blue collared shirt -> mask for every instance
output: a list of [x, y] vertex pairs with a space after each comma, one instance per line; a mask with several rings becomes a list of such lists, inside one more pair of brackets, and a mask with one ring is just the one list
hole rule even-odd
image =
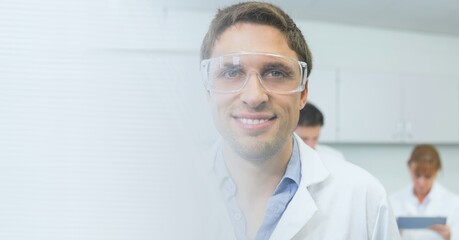
[[[273, 194], [269, 199], [263, 222], [256, 235], [256, 240], [265, 240], [269, 239], [287, 206], [295, 194], [300, 183], [301, 175], [301, 162], [300, 160], [298, 144], [295, 138], [293, 136], [293, 150], [286, 169], [286, 172], [277, 186]], [[220, 149], [215, 163], [215, 173], [220, 184], [220, 188], [223, 194], [228, 212], [235, 231], [236, 238], [239, 240], [244, 240], [248, 239], [246, 235], [246, 225], [244, 216], [237, 202], [236, 195], [237, 188], [229, 174], [223, 158], [222, 148]]]

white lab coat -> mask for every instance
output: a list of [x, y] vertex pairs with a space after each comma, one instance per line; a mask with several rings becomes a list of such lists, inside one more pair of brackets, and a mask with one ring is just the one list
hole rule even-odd
[[[459, 240], [459, 196], [449, 191], [436, 181], [434, 183], [430, 192], [422, 204], [420, 204], [413, 192], [413, 185], [411, 184], [404, 188], [396, 192], [390, 196], [390, 202], [396, 217], [403, 216], [447, 216], [447, 223], [450, 227], [451, 231], [451, 240]], [[428, 240], [444, 240], [438, 233], [428, 229], [417, 229], [415, 230], [402, 230], [401, 234], [403, 239]]]
[[[332, 159], [326, 162], [322, 162], [316, 152], [296, 136], [299, 147], [301, 162], [301, 181], [298, 189], [278, 223], [276, 228], [271, 236], [270, 240], [286, 240], [290, 239], [301, 240], [365, 240], [369, 239], [376, 240], [396, 240], [400, 238], [394, 217], [389, 207], [386, 192], [378, 180], [364, 170], [346, 161]], [[232, 225], [221, 202], [220, 209], [211, 211], [219, 221], [213, 220], [212, 224], [217, 225], [215, 229], [223, 227], [223, 229], [214, 231], [214, 239], [235, 239], [232, 230], [227, 229]], [[226, 219], [226, 224], [220, 221]]]

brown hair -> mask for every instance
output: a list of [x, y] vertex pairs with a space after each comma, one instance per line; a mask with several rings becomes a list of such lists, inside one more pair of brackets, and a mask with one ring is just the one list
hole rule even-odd
[[324, 124], [324, 117], [320, 110], [314, 105], [308, 102], [307, 102], [304, 108], [300, 110], [300, 115], [298, 123], [298, 126], [305, 127], [312, 127], [321, 126], [321, 128]]
[[295, 51], [298, 56], [299, 60], [307, 63], [307, 75], [309, 75], [312, 69], [312, 57], [308, 46], [301, 32], [292, 19], [282, 10], [278, 7], [268, 3], [260, 2], [250, 2], [250, 1], [232, 5], [228, 7], [219, 10], [209, 26], [209, 29], [203, 40], [201, 48], [201, 60], [209, 58], [212, 54], [212, 51], [216, 41], [225, 30], [238, 23], [253, 23], [267, 25], [274, 27], [282, 32], [286, 39], [290, 48]]
[[433, 145], [425, 144], [421, 144], [423, 145], [416, 145], [412, 152], [411, 156], [408, 162], [408, 166], [412, 163], [416, 163], [418, 171], [426, 172], [428, 171], [427, 169], [433, 170], [436, 172], [441, 169], [441, 162], [439, 153]]

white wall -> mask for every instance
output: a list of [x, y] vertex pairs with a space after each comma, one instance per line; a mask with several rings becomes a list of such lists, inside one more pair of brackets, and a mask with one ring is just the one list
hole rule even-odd
[[[307, 22], [303, 21], [299, 25], [311, 47], [315, 66], [319, 67], [340, 68], [400, 73], [438, 75], [451, 76], [459, 78], [459, 37], [382, 29], [316, 22]], [[361, 145], [355, 144], [331, 144], [343, 152], [348, 160], [366, 169], [379, 178], [390, 193], [410, 182], [406, 166], [406, 162], [414, 145], [404, 144], [397, 145], [391, 144], [380, 145], [370, 144]], [[438, 146], [444, 166], [438, 177], [439, 181], [452, 190], [459, 193], [459, 174], [459, 145], [442, 145]], [[391, 93], [387, 92], [387, 97], [391, 99]], [[366, 114], [356, 112], [356, 118], [360, 114]], [[449, 116], [438, 116], [446, 119]]]
[[435, 74], [459, 76], [457, 69], [459, 57], [459, 37], [446, 36], [412, 32], [405, 32], [393, 30], [314, 22], [301, 22], [299, 25], [311, 46], [316, 65], [326, 65], [340, 68], [365, 69], [379, 71], [383, 71], [419, 74]]
[[[336, 68], [342, 68], [360, 70], [368, 70], [386, 72], [453, 76], [459, 78], [459, 37], [454, 37], [430, 34], [363, 27], [315, 22], [303, 22], [299, 25], [310, 44], [313, 53], [315, 65]], [[414, 145], [404, 144], [397, 145], [391, 144], [380, 145], [368, 144], [363, 145], [355, 144], [331, 144], [343, 152], [348, 160], [368, 170], [382, 181], [388, 192], [392, 192], [409, 183], [409, 179], [406, 162]], [[438, 146], [444, 166], [438, 177], [439, 181], [452, 190], [459, 193], [459, 174], [459, 145], [442, 145]], [[356, 112], [356, 117], [365, 113]], [[391, 93], [387, 92], [387, 98], [391, 98]], [[444, 118], [449, 116], [438, 116]]]

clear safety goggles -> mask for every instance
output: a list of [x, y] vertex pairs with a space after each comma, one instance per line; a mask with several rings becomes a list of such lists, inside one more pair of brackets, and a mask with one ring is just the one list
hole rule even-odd
[[235, 93], [241, 91], [246, 85], [252, 73], [256, 75], [259, 81], [266, 91], [281, 94], [287, 94], [304, 91], [307, 78], [307, 63], [284, 56], [275, 54], [258, 52], [238, 52], [203, 60], [201, 61], [201, 71], [203, 75], [205, 86], [208, 90], [217, 93]]

